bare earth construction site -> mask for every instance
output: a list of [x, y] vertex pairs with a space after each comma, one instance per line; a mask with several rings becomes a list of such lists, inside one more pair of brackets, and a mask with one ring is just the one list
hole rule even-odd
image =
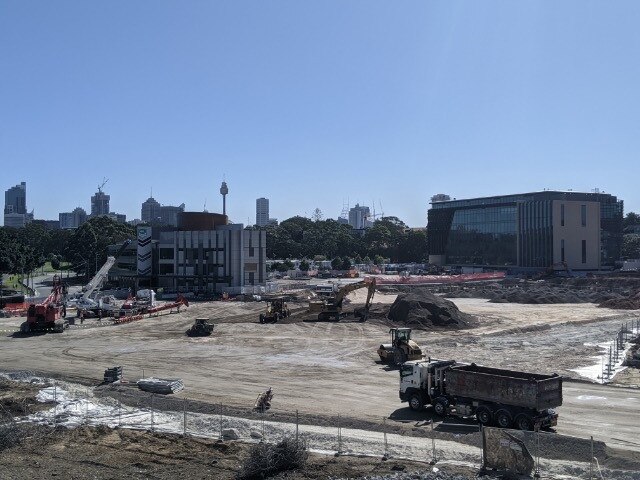
[[[292, 316], [273, 324], [260, 324], [258, 319], [265, 303], [229, 301], [193, 303], [179, 313], [161, 315], [125, 324], [100, 326], [96, 319], [71, 327], [62, 334], [22, 336], [12, 334], [23, 318], [0, 318], [0, 369], [6, 372], [25, 371], [86, 385], [98, 385], [106, 368], [121, 364], [125, 380], [134, 381], [145, 376], [182, 378], [186, 389], [173, 397], [186, 398], [198, 405], [224, 406], [230, 414], [251, 410], [257, 393], [271, 386], [275, 394], [271, 419], [289, 421], [297, 409], [304, 424], [333, 425], [339, 417], [344, 427], [367, 429], [386, 418], [396, 433], [408, 436], [429, 435], [428, 427], [415, 427], [422, 420], [439, 419], [428, 409], [418, 415], [398, 400], [398, 371], [380, 363], [375, 349], [388, 340], [388, 328], [395, 325], [385, 317], [397, 296], [396, 292], [376, 293], [368, 322], [346, 319], [339, 322], [319, 322], [306, 312], [305, 302], [290, 304]], [[640, 381], [636, 369], [617, 374], [612, 383], [616, 386], [602, 385], [577, 372], [600, 362], [601, 345], [614, 337], [622, 324], [638, 318], [638, 311], [600, 308], [591, 303], [534, 305], [511, 303], [493, 303], [481, 298], [452, 299], [461, 311], [474, 318], [467, 328], [414, 330], [413, 336], [428, 357], [541, 373], [558, 373], [564, 377], [564, 398], [556, 433], [605, 443], [611, 467], [634, 472], [640, 465], [640, 445], [637, 434], [640, 423]], [[96, 395], [112, 396], [133, 404], [142, 398], [137, 390], [124, 386], [95, 388]], [[212, 336], [190, 339], [185, 332], [197, 317], [208, 317], [216, 324]], [[469, 444], [472, 433], [450, 434], [444, 427], [437, 435], [445, 439]], [[361, 291], [350, 294], [350, 308], [363, 303], [367, 294]]]

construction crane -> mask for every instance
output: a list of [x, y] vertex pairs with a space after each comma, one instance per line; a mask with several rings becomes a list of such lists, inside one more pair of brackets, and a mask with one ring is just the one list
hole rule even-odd
[[42, 303], [29, 305], [27, 312], [27, 320], [21, 324], [20, 331], [25, 334], [37, 332], [52, 332], [61, 333], [68, 326], [68, 322], [64, 318], [66, 315], [66, 296], [67, 288], [56, 274], [53, 280], [53, 284], [51, 293]]
[[102, 189], [104, 186], [108, 181], [109, 180], [105, 177], [103, 177], [103, 181], [98, 187], [98, 192], [102, 193]]
[[364, 308], [356, 309], [353, 313], [353, 315], [360, 318], [360, 322], [368, 319], [371, 302], [375, 293], [376, 283], [375, 276], [361, 281], [347, 284], [343, 286], [337, 291], [336, 295], [320, 300], [311, 301], [309, 308], [310, 312], [318, 312], [318, 320], [332, 320], [338, 321], [347, 314], [343, 312], [343, 302], [346, 295], [355, 290], [362, 288], [368, 288], [368, 293]]
[[122, 253], [127, 246], [131, 243], [130, 239], [125, 240], [115, 256], [108, 256], [106, 261], [93, 277], [88, 284], [83, 287], [83, 294], [77, 299], [76, 304], [78, 311], [83, 310], [90, 310], [96, 313], [104, 308], [109, 308], [101, 304], [103, 302], [97, 302], [92, 296], [103, 284], [107, 277], [109, 271], [114, 264], [116, 260]]

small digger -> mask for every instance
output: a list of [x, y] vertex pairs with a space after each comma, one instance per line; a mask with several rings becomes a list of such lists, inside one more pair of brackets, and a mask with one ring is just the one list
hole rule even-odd
[[266, 312], [264, 314], [260, 314], [259, 320], [261, 324], [268, 323], [275, 323], [279, 320], [283, 319], [291, 315], [290, 311], [283, 297], [279, 297], [271, 300], [267, 306]]
[[258, 411], [263, 412], [271, 408], [271, 401], [273, 397], [273, 392], [270, 386], [266, 391], [259, 394], [256, 400], [254, 405], [254, 409]]

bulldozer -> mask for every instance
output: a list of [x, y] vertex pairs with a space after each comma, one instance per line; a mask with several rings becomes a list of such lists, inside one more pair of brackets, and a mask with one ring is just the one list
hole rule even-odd
[[209, 318], [196, 318], [194, 324], [187, 330], [186, 335], [191, 337], [202, 336], [208, 336], [212, 333], [214, 328], [214, 324], [209, 322]]
[[382, 344], [378, 349], [378, 354], [382, 362], [389, 363], [398, 366], [409, 360], [420, 360], [424, 357], [421, 347], [415, 341], [411, 340], [411, 328], [392, 328], [388, 331], [391, 335], [391, 344]]
[[349, 313], [343, 311], [342, 303], [347, 294], [355, 290], [362, 288], [368, 288], [368, 294], [364, 307], [353, 311], [353, 315], [357, 317], [362, 321], [368, 320], [371, 302], [375, 293], [376, 283], [375, 276], [361, 281], [347, 284], [341, 287], [334, 296], [327, 297], [310, 301], [309, 307], [309, 311], [313, 313], [317, 312], [319, 321], [333, 320], [338, 321]]
[[275, 323], [279, 320], [287, 317], [291, 314], [286, 302], [283, 297], [279, 297], [271, 300], [267, 306], [266, 312], [264, 314], [260, 314], [259, 320], [261, 324], [268, 323]]

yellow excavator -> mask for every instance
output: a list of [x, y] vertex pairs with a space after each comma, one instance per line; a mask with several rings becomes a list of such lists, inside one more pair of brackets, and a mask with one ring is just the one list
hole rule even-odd
[[355, 290], [362, 288], [368, 288], [367, 298], [364, 307], [355, 310], [351, 313], [362, 321], [368, 320], [371, 302], [375, 293], [376, 283], [375, 276], [361, 281], [347, 284], [343, 286], [336, 292], [335, 296], [310, 301], [309, 310], [312, 313], [318, 313], [318, 320], [323, 321], [330, 320], [339, 321], [342, 317], [347, 316], [350, 312], [344, 312], [342, 307], [343, 301], [347, 294]]

